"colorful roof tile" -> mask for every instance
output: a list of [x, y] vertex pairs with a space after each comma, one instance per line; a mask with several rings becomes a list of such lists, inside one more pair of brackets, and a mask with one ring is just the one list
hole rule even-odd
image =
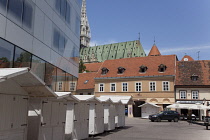
[[154, 44], [151, 49], [148, 55], [149, 56], [160, 56], [161, 54], [159, 50], [156, 45], [157, 44]]
[[86, 89], [94, 89], [95, 85], [95, 81], [94, 80], [96, 73], [97, 72], [92, 72], [88, 73], [79, 73], [78, 82], [77, 86], [77, 90]]

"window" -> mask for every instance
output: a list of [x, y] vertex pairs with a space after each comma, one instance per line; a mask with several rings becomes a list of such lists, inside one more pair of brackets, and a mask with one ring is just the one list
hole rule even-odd
[[186, 99], [186, 91], [180, 91], [180, 99]]
[[193, 74], [191, 77], [192, 82], [193, 81], [197, 81], [198, 79], [198, 75]]
[[167, 65], [161, 64], [158, 66], [158, 71], [161, 72], [165, 72], [167, 67], [165, 66]]
[[80, 36], [80, 18], [78, 17], [76, 17], [76, 21], [75, 32], [77, 36]]
[[104, 92], [104, 84], [102, 83], [100, 84], [99, 85], [99, 92]]
[[23, 14], [23, 26], [30, 30], [31, 29], [33, 29], [33, 14], [34, 10], [32, 2], [30, 2], [26, 0], [24, 1]]
[[198, 99], [198, 91], [192, 91], [192, 99]]
[[39, 58], [35, 56], [32, 56], [32, 63], [31, 68], [32, 72], [36, 74], [40, 79], [44, 80], [45, 72], [45, 64], [46, 62]]
[[115, 92], [116, 90], [116, 84], [115, 83], [111, 83], [110, 86], [110, 88], [111, 86], [110, 91]]
[[141, 73], [145, 73], [147, 70], [148, 69], [147, 66], [141, 65], [143, 66], [138, 67], [140, 68], [139, 72]]
[[141, 82], [137, 82], [139, 83], [136, 83], [136, 92], [141, 92], [142, 90], [141, 85], [142, 87], [142, 83]]
[[70, 85], [70, 91], [74, 91], [75, 89], [75, 82], [71, 82]]
[[13, 64], [12, 62], [13, 62], [14, 45], [11, 44], [1, 39], [0, 40], [0, 68], [11, 68]]
[[11, 19], [15, 19], [20, 22], [21, 22], [22, 18], [23, 8], [23, 0], [9, 0], [8, 3], [8, 13], [11, 17]]
[[55, 8], [59, 15], [69, 24], [70, 24], [70, 5], [67, 0], [55, 0]]
[[59, 91], [62, 90], [62, 82], [58, 82], [58, 89]]
[[128, 83], [122, 83], [122, 91], [126, 92], [127, 90], [128, 92]]
[[71, 8], [70, 10], [70, 5], [67, 1], [66, 6], [66, 21], [69, 25], [70, 23], [70, 16]]
[[[56, 80], [58, 83], [62, 82], [60, 83], [65, 83], [66, 81], [66, 72], [61, 69], [57, 68], [56, 79]], [[59, 91], [62, 91], [60, 90], [64, 91], [64, 88], [60, 88], [62, 89], [58, 88]], [[60, 87], [59, 84], [58, 87]], [[65, 85], [64, 84], [64, 86], [65, 86]], [[57, 90], [57, 89], [56, 88], [56, 90]]]
[[6, 10], [7, 0], [0, 0], [0, 8], [4, 10], [5, 11]]
[[65, 18], [66, 12], [66, 0], [60, 0], [61, 5], [61, 9], [60, 12], [62, 13], [60, 13], [63, 18]]
[[55, 51], [62, 55], [63, 55], [65, 49], [66, 43], [66, 38], [64, 34], [58, 29], [59, 28], [55, 26], [57, 25], [54, 25], [53, 40], [53, 47]]
[[104, 67], [100, 70], [102, 70], [102, 73], [100, 74], [104, 75], [107, 74], [109, 70], [106, 68]]
[[150, 91], [156, 91], [156, 82], [150, 82]]
[[162, 84], [163, 88], [162, 86], [163, 90], [164, 91], [169, 91], [169, 82], [167, 81], [163, 81]]
[[25, 51], [24, 50], [17, 47], [15, 49], [14, 67], [16, 68], [23, 67], [30, 67], [31, 57], [32, 57], [31, 54]]
[[122, 67], [118, 67], [118, 74], [123, 74], [126, 69]]
[[60, 33], [58, 29], [56, 28], [54, 28], [53, 37], [53, 46], [55, 51], [58, 52], [59, 48], [59, 43]]

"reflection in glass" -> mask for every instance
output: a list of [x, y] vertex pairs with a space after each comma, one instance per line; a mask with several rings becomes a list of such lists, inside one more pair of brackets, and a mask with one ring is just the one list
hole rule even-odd
[[53, 46], [55, 51], [58, 52], [59, 48], [59, 43], [60, 33], [57, 28], [54, 28], [53, 39]]
[[1, 39], [0, 40], [0, 68], [11, 68], [12, 66], [13, 57], [14, 49], [14, 45], [11, 44]]
[[23, 0], [9, 0], [8, 3], [8, 11], [9, 15], [13, 15], [11, 16], [19, 21], [21, 21], [22, 17], [23, 7]]
[[57, 84], [58, 88], [57, 86], [56, 91], [65, 91], [64, 88], [65, 90], [64, 84], [65, 86], [66, 78], [66, 72], [58, 68], [57, 69]]
[[60, 12], [61, 0], [55, 0], [55, 7], [58, 12], [59, 14]]
[[76, 23], [75, 32], [77, 36], [80, 36], [80, 18], [78, 17], [76, 17]]
[[56, 85], [56, 67], [48, 63], [46, 63], [46, 67], [45, 80], [44, 81], [48, 87], [52, 89], [54, 91], [55, 91]]
[[71, 91], [70, 88], [70, 83], [73, 83], [73, 76], [71, 74], [67, 73], [66, 74], [66, 79], [65, 90], [66, 92]]
[[5, 12], [6, 8], [7, 0], [0, 0], [0, 7], [2, 10], [3, 8]]
[[59, 52], [62, 56], [63, 55], [65, 47], [65, 37], [62, 35], [60, 35], [59, 42]]
[[64, 19], [65, 18], [66, 10], [66, 0], [61, 0], [61, 15]]
[[35, 56], [33, 56], [32, 59], [31, 71], [44, 81], [45, 71], [45, 61], [44, 61], [41, 59]]
[[16, 47], [15, 51], [14, 66], [15, 68], [20, 67], [30, 67], [31, 58], [31, 54], [17, 47]]
[[79, 63], [79, 49], [74, 46], [72, 51], [71, 54], [72, 52], [71, 59], [73, 60], [77, 63]]
[[66, 21], [69, 25], [70, 23], [70, 16], [71, 10], [70, 12], [71, 8], [70, 10], [70, 5], [67, 1], [66, 8]]
[[23, 18], [23, 25], [29, 29], [31, 30], [33, 28], [33, 24], [32, 26], [33, 22], [32, 20], [33, 18], [33, 10], [34, 12], [33, 8], [32, 3], [29, 3], [29, 2], [25, 0], [24, 2], [24, 6], [23, 9], [24, 7]]

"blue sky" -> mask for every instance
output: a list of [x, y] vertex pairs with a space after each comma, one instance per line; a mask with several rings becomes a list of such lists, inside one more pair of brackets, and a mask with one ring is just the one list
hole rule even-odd
[[91, 43], [93, 45], [98, 45], [121, 42], [137, 40], [139, 36], [138, 33], [140, 32], [141, 39], [140, 40], [143, 47], [146, 53], [148, 53], [154, 43], [154, 37], [155, 35], [156, 44], [162, 54], [170, 55], [171, 54], [176, 54], [180, 60], [185, 54], [192, 56], [196, 61], [198, 58], [198, 51], [200, 51], [200, 60], [210, 60], [210, 0], [87, 0], [87, 13], [91, 30], [91, 36], [92, 34]]

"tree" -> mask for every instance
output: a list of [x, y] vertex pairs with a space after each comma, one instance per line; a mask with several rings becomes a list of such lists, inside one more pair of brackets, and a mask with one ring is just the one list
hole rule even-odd
[[79, 67], [79, 73], [81, 73], [85, 71], [86, 69], [86, 67], [83, 62], [81, 58], [80, 60]]

